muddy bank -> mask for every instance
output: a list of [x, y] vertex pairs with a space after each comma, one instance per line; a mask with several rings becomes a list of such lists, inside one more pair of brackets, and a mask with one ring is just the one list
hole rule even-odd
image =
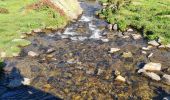
[[[142, 48], [147, 46], [147, 41], [142, 38], [135, 40], [131, 34], [137, 33], [135, 30], [126, 34], [116, 31], [109, 31], [104, 27], [108, 25], [105, 21], [97, 19], [94, 15], [94, 12], [100, 9], [100, 5], [97, 4], [97, 2], [87, 2], [81, 1], [81, 6], [85, 11], [81, 18], [76, 22], [74, 22], [67, 26], [64, 31], [59, 31], [51, 33], [38, 33], [26, 38], [32, 42], [32, 44], [22, 49], [22, 51], [19, 57], [11, 58], [7, 58], [5, 61], [6, 65], [5, 69], [5, 73], [2, 80], [1, 79], [0, 86], [5, 89], [2, 94], [0, 91], [0, 98], [5, 99], [5, 98], [24, 99], [26, 93], [21, 96], [19, 95], [14, 95], [12, 88], [9, 84], [12, 84], [15, 93], [19, 93], [23, 90], [18, 89], [19, 84], [15, 84], [14, 80], [20, 80], [16, 83], [23, 81], [24, 77], [30, 79], [30, 86], [36, 89], [57, 97], [68, 100], [73, 99], [79, 100], [84, 99], [97, 99], [101, 100], [106, 99], [110, 100], [115, 99], [132, 99], [136, 100], [141, 99], [147, 100], [148, 99], [162, 99], [166, 97], [170, 96], [170, 87], [162, 81], [156, 81], [142, 74], [138, 74], [137, 71], [145, 64], [150, 62], [161, 63], [162, 65], [161, 71], [154, 72], [161, 76], [165, 74], [170, 74], [170, 54], [169, 49], [158, 49], [157, 47], [153, 47], [149, 50], [145, 51], [144, 54]], [[123, 78], [124, 77], [127, 80], [124, 82], [120, 82], [115, 80], [116, 76], [114, 75], [117, 70]], [[119, 48], [120, 50], [114, 53], [109, 53], [110, 48]], [[35, 52], [35, 57], [27, 54], [31, 51]], [[131, 52], [131, 54], [124, 56], [125, 52]], [[154, 53], [151, 57], [147, 57], [150, 53]], [[32, 96], [26, 96], [27, 98], [34, 99]], [[41, 99], [49, 96], [44, 96], [36, 99]], [[11, 93], [11, 95], [7, 95], [7, 93]], [[15, 85], [18, 88], [14, 88]], [[34, 91], [32, 94], [35, 95]]]

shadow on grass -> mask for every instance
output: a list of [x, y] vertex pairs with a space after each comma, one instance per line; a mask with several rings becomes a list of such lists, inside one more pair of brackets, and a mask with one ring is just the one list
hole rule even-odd
[[[0, 63], [1, 72], [0, 85], [0, 100], [63, 100], [59, 98], [60, 97], [54, 96], [54, 95], [41, 90], [35, 88], [31, 86], [26, 86], [22, 85], [22, 81], [24, 80], [23, 76], [21, 75], [18, 69], [13, 66], [10, 68], [5, 68], [7, 67], [5, 63], [1, 62]], [[3, 72], [2, 69], [5, 69]], [[9, 86], [10, 84], [10, 88]]]

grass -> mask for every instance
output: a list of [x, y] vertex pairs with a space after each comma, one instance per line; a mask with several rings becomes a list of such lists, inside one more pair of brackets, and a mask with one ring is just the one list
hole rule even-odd
[[61, 27], [65, 25], [67, 21], [65, 16], [62, 16], [58, 13], [52, 9], [46, 6], [44, 6], [40, 8], [35, 10], [31, 9], [28, 10], [26, 7], [31, 4], [34, 3], [38, 2], [40, 0], [0, 0], [0, 42], [0, 55], [4, 54], [5, 53], [7, 57], [10, 57], [15, 55], [19, 53], [20, 51], [19, 45], [20, 46], [25, 46], [29, 44], [30, 44], [30, 42], [20, 38], [23, 32], [30, 32], [34, 29], [44, 28], [46, 27], [57, 28]]
[[101, 0], [101, 2], [109, 3], [109, 5], [104, 9], [99, 12], [99, 14], [105, 18], [108, 22], [112, 24], [117, 23], [119, 27], [120, 30], [124, 31], [130, 26], [135, 28], [141, 31], [145, 37], [151, 40], [160, 38], [161, 39], [163, 44], [165, 44], [170, 43], [170, 4], [170, 0]]

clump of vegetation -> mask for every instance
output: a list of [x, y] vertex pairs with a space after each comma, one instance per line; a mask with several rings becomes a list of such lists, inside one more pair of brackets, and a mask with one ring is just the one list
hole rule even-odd
[[103, 16], [105, 17], [108, 22], [112, 24], [117, 23], [120, 29], [120, 30], [125, 31], [129, 25], [130, 26], [133, 27], [141, 31], [145, 37], [152, 40], [153, 39], [158, 39], [158, 38], [162, 39], [162, 42], [165, 43], [170, 43], [170, 32], [169, 34], [170, 26], [170, 0], [128, 0], [101, 0], [101, 2], [103, 2], [108, 3], [107, 7], [103, 9], [98, 13]]
[[[21, 39], [16, 41], [16, 39], [18, 39], [21, 37], [21, 33], [30, 32], [34, 29], [44, 28], [48, 27], [53, 28], [57, 28], [62, 27], [65, 25], [66, 25], [67, 20], [65, 16], [62, 16], [57, 12], [53, 9], [49, 7], [45, 6], [41, 7], [38, 9], [28, 9], [28, 6], [36, 3], [40, 1], [38, 0], [0, 0], [0, 24], [0, 57], [5, 55], [9, 57], [10, 57], [17, 54], [21, 50], [17, 47], [20, 46], [24, 46], [30, 44], [30, 42], [23, 39]], [[4, 13], [9, 13], [7, 14], [2, 14]]]

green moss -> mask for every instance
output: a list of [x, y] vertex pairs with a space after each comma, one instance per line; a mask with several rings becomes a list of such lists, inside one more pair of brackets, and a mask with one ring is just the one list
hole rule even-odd
[[48, 7], [44, 6], [40, 8], [35, 10], [31, 9], [26, 9], [27, 6], [33, 3], [35, 3], [39, 1], [40, 0], [0, 0], [0, 7], [8, 10], [8, 13], [0, 13], [0, 53], [3, 52], [4, 52], [8, 55], [6, 56], [11, 56], [14, 54], [19, 53], [20, 49], [19, 50], [18, 46], [24, 46], [30, 44], [30, 42], [25, 40], [16, 41], [12, 41], [15, 39], [19, 39], [21, 35], [22, 32], [29, 32], [33, 30], [33, 29], [49, 27], [54, 28], [58, 28], [63, 26], [66, 25], [67, 20], [65, 16], [62, 16], [58, 13], [52, 9]]
[[[170, 43], [170, 32], [169, 34], [170, 26], [170, 0], [128, 0], [107, 0], [109, 3], [108, 7], [104, 8], [107, 10], [101, 10], [100, 13], [104, 15], [106, 19], [109, 23], [118, 23], [119, 25], [120, 30], [122, 30], [124, 31], [129, 25], [141, 31], [145, 37], [151, 40], [161, 38], [164, 44], [165, 43]], [[115, 7], [111, 7], [111, 5], [113, 6]]]

